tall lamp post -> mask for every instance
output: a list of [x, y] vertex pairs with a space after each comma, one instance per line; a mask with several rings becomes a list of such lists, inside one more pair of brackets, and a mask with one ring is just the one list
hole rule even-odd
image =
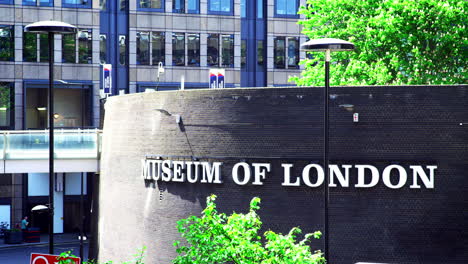
[[24, 30], [25, 32], [36, 33], [48, 33], [49, 51], [49, 86], [48, 90], [49, 96], [48, 100], [49, 110], [48, 114], [49, 122], [49, 206], [49, 255], [54, 253], [53, 247], [54, 209], [53, 199], [54, 199], [54, 128], [54, 109], [53, 105], [54, 97], [53, 89], [54, 69], [53, 70], [54, 62], [54, 34], [76, 34], [77, 30], [75, 26], [59, 21], [40, 21], [27, 25]]
[[329, 229], [328, 231], [329, 221], [329, 71], [331, 56], [331, 52], [354, 50], [354, 44], [343, 40], [330, 38], [324, 38], [322, 39], [313, 39], [306, 42], [301, 45], [301, 50], [306, 51], [310, 51], [325, 52], [325, 80], [324, 103], [324, 141], [323, 158], [325, 175], [324, 196], [324, 222], [325, 258], [329, 263]]

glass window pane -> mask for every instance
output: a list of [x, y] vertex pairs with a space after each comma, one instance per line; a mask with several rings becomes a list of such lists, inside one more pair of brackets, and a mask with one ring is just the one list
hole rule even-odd
[[107, 35], [103, 34], [100, 34], [100, 62], [101, 64], [105, 64], [107, 60]]
[[49, 60], [49, 44], [48, 35], [46, 34], [39, 34], [40, 38], [39, 40], [40, 42], [40, 62], [48, 62]]
[[298, 38], [293, 37], [289, 37], [288, 40], [288, 68], [298, 68], [299, 58], [299, 42]]
[[11, 113], [13, 110], [12, 91], [13, 87], [10, 83], [0, 82], [0, 127], [12, 127]]
[[128, 4], [128, 0], [120, 0], [120, 2], [119, 7], [120, 11], [124, 11], [127, 10]]
[[187, 7], [189, 12], [192, 13], [198, 13], [199, 11], [199, 0], [186, 0], [187, 2]]
[[136, 54], [137, 58], [137, 64], [148, 65], [149, 65], [150, 61], [149, 56], [150, 58], [149, 50], [150, 52], [149, 45], [149, 32], [137, 32], [136, 42], [137, 48]]
[[263, 18], [263, 1], [265, 0], [257, 0], [257, 18]]
[[185, 34], [183, 33], [173, 33], [172, 39], [173, 49], [173, 65], [176, 66], [185, 66]]
[[14, 59], [14, 35], [13, 26], [5, 25], [0, 25], [0, 61], [13, 61]]
[[40, 6], [53, 6], [53, 0], [40, 0]]
[[124, 35], [120, 35], [119, 38], [119, 64], [121, 65], [125, 65], [126, 63], [126, 36]]
[[198, 34], [188, 34], [187, 37], [187, 46], [188, 60], [187, 64], [191, 66], [200, 66], [200, 35]]
[[152, 35], [152, 41], [151, 39], [152, 45], [152, 64], [154, 65], [158, 65], [160, 61], [161, 62], [165, 65], [165, 33], [161, 32], [153, 32]]
[[246, 0], [241, 0], [240, 3], [241, 18], [245, 18], [246, 16]]
[[178, 13], [183, 13], [185, 12], [184, 8], [184, 4], [185, 0], [173, 0], [173, 12]]
[[276, 14], [283, 15], [287, 14], [286, 13], [286, 4], [288, 0], [276, 0]]
[[163, 1], [159, 0], [150, 0], [150, 8], [159, 9], [163, 8], [162, 7], [162, 3], [161, 2]]
[[286, 9], [286, 13], [289, 15], [296, 15], [297, 13], [297, 0], [289, 0], [287, 1], [286, 2], [287, 6]]
[[231, 12], [231, 1], [233, 0], [221, 0], [221, 8], [220, 6], [221, 10], [219, 11], [226, 12]]
[[74, 34], [67, 34], [62, 36], [62, 61], [68, 63], [76, 63], [76, 35]]
[[222, 0], [213, 0], [209, 1], [209, 11], [215, 11], [219, 12], [220, 11], [221, 1]]
[[30, 62], [36, 62], [37, 60], [37, 34], [33, 33], [24, 32], [23, 37], [23, 61]]
[[100, 0], [100, 10], [105, 11], [107, 8], [107, 0]]
[[261, 70], [262, 68], [263, 70], [264, 62], [264, 47], [263, 40], [258, 40], [257, 43], [257, 63]]
[[208, 66], [215, 66], [219, 67], [219, 34], [209, 34], [207, 40], [207, 62]]
[[247, 59], [246, 60], [247, 46], [246, 48], [247, 44], [247, 40], [243, 40], [245, 39], [241, 40], [241, 68], [245, 68], [246, 67], [246, 63]]
[[35, 6], [37, 5], [36, 0], [23, 0], [23, 5], [31, 5]]
[[225, 67], [234, 67], [234, 39], [233, 35], [222, 35], [222, 66]]
[[92, 34], [90, 30], [80, 30], [78, 33], [78, 49], [79, 63], [83, 63], [90, 64], [92, 63]]
[[283, 37], [276, 37], [274, 41], [274, 60], [275, 68], [285, 69], [285, 38]]

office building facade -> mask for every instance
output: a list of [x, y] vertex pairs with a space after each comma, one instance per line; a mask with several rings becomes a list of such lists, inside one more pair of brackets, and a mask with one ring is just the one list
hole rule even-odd
[[[55, 90], [55, 127], [61, 129], [91, 128], [100, 126], [100, 91], [102, 87], [102, 64], [112, 64], [112, 95], [164, 90], [209, 88], [210, 69], [224, 69], [224, 87], [256, 87], [293, 85], [287, 81], [290, 76], [300, 74], [301, 67], [298, 62], [306, 55], [299, 50], [299, 44], [307, 40], [299, 32], [297, 9], [305, 0], [120, 0], [113, 1], [99, 0], [0, 0], [0, 130], [47, 130], [47, 112], [48, 60], [54, 58]], [[25, 215], [29, 215], [33, 205], [47, 203], [48, 176], [44, 173], [0, 174], [0, 208], [4, 219], [13, 227]], [[56, 215], [55, 233], [77, 230], [74, 220], [81, 172], [57, 174], [57, 181], [63, 183], [64, 188], [56, 188], [57, 204], [61, 208]], [[54, 39], [54, 53], [49, 55], [47, 35], [24, 33], [24, 26], [41, 20], [58, 20], [77, 26], [79, 30], [76, 35], [56, 35]], [[46, 229], [45, 218], [35, 223]], [[86, 174], [85, 182], [91, 182], [92, 174]]]

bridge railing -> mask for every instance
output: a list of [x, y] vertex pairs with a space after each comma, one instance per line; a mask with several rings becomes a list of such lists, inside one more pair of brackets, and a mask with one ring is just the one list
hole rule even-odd
[[[49, 130], [28, 130], [26, 131], [0, 131], [0, 160], [49, 159]], [[54, 136], [54, 157], [57, 159], [98, 159], [100, 155], [102, 138], [102, 131], [95, 129], [55, 129]]]

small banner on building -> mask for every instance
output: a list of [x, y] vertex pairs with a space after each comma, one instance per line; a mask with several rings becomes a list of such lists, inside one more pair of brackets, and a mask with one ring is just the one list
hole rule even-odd
[[112, 64], [103, 64], [103, 91], [104, 95], [108, 95], [111, 94], [112, 86]]
[[225, 69], [210, 69], [209, 74], [209, 78], [210, 88], [225, 88]]

